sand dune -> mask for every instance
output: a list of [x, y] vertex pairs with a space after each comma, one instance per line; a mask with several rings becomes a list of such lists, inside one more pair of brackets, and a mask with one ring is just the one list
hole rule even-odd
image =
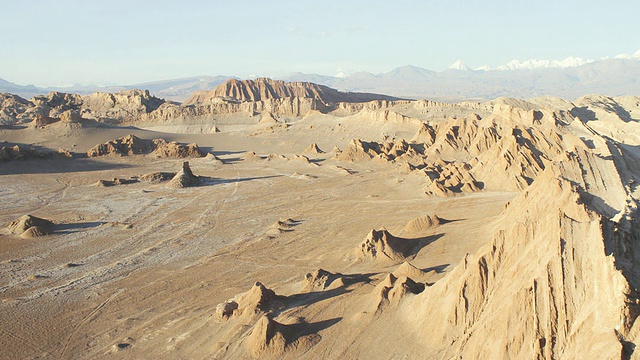
[[404, 229], [404, 232], [411, 233], [417, 233], [425, 231], [431, 229], [440, 225], [443, 220], [435, 215], [427, 215], [412, 220], [408, 222]]

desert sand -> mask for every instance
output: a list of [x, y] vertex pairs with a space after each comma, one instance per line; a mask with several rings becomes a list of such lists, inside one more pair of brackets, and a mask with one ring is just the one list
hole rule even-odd
[[482, 103], [466, 102], [454, 104], [349, 94], [303, 84], [262, 81], [233, 82], [193, 96], [183, 104], [168, 102], [143, 91], [87, 95], [59, 94], [27, 100], [4, 94], [0, 100], [0, 223], [0, 348], [6, 358], [100, 359], [104, 358], [187, 359], [362, 359], [635, 358], [638, 339], [640, 238], [640, 98], [591, 95], [572, 101], [547, 97], [524, 100], [501, 98]]

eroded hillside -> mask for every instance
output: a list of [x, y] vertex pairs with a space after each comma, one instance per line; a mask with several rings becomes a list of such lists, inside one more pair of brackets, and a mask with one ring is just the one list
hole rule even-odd
[[[0, 345], [14, 357], [100, 358], [120, 357], [143, 358], [547, 358], [634, 358], [638, 335], [640, 200], [640, 97], [586, 96], [575, 101], [547, 97], [524, 100], [502, 98], [482, 103], [446, 103], [385, 99], [362, 101], [338, 97], [332, 91], [299, 83], [274, 85], [262, 80], [253, 83], [233, 81], [207, 94], [197, 94], [186, 104], [171, 104], [144, 92], [88, 95], [56, 94], [30, 100], [4, 94], [0, 108], [4, 125], [0, 138], [12, 146], [71, 149], [75, 158], [7, 156], [0, 168], [4, 202], [1, 221], [16, 222], [0, 235], [0, 316], [5, 323], [23, 320], [1, 330]], [[36, 217], [48, 226], [24, 222]]]

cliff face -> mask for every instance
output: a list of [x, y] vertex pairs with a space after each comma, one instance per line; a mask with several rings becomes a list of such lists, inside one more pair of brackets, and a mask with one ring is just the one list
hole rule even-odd
[[297, 82], [287, 83], [283, 81], [261, 78], [254, 80], [238, 80], [232, 79], [225, 82], [209, 92], [205, 101], [209, 98], [228, 98], [243, 102], [294, 97], [301, 98], [309, 98], [321, 100], [329, 102], [335, 98], [338, 92], [327, 87], [311, 83]]
[[255, 80], [241, 80], [231, 79], [219, 85], [214, 89], [207, 93], [197, 93], [183, 103], [188, 105], [199, 104], [210, 102], [214, 99], [226, 99], [230, 101], [241, 102], [250, 102], [265, 101], [273, 99], [293, 98], [306, 99], [315, 99], [327, 106], [341, 102], [364, 102], [376, 100], [394, 100], [395, 98], [383, 95], [359, 93], [347, 93], [338, 91], [329, 87], [308, 82], [287, 82], [265, 78], [259, 78]]

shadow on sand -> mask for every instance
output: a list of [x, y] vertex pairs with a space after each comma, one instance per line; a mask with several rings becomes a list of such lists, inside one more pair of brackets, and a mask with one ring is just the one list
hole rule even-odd
[[5, 162], [0, 162], [0, 175], [41, 174], [70, 173], [100, 171], [128, 168], [132, 165], [124, 164], [117, 164], [93, 160], [86, 158], [78, 158], [76, 159], [38, 159], [16, 160]]
[[106, 222], [80, 222], [78, 223], [56, 224], [55, 227], [55, 232], [61, 234], [68, 234], [77, 232], [107, 224]]
[[204, 180], [200, 186], [213, 186], [221, 184], [236, 183], [244, 182], [248, 181], [261, 180], [265, 179], [282, 177], [285, 175], [271, 175], [267, 176], [250, 177], [244, 178], [226, 179], [206, 177], [200, 177]]

